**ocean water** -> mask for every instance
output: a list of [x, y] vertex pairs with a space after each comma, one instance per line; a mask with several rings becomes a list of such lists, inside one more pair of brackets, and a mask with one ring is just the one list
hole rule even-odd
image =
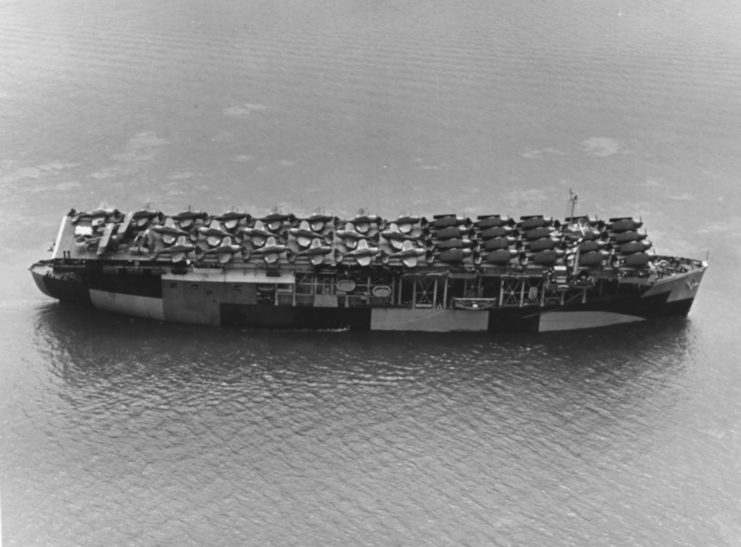
[[[0, 265], [0, 504], [3, 545], [739, 545], [741, 541], [741, 377], [738, 364], [741, 174], [741, 5], [727, 0], [495, 2], [235, 1], [1, 0], [0, 7], [0, 214], [4, 259]], [[382, 215], [450, 212], [566, 215], [569, 188], [579, 194], [578, 213], [642, 216], [658, 252], [710, 259], [711, 265], [688, 320], [571, 334], [493, 336], [262, 332], [169, 325], [61, 306], [38, 293], [26, 268], [45, 255], [63, 213], [105, 203], [126, 210], [149, 204], [171, 213], [193, 206], [215, 212], [240, 207], [259, 214], [277, 206], [303, 215], [317, 209], [352, 216], [360, 207]]]

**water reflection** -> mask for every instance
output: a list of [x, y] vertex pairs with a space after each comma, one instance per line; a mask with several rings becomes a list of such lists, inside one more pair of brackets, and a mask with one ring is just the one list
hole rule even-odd
[[[61, 485], [74, 493], [79, 475], [92, 478], [105, 502], [137, 506], [137, 519], [153, 526], [195, 506], [207, 520], [237, 522], [241, 530], [273, 530], [261, 536], [265, 542], [293, 542], [303, 534], [322, 535], [318, 522], [373, 522], [391, 538], [424, 538], [430, 521], [444, 537], [452, 530], [477, 529], [488, 538], [523, 527], [556, 529], [563, 524], [555, 508], [567, 502], [578, 511], [597, 504], [595, 484], [621, 480], [619, 470], [662, 442], [667, 425], [679, 411], [693, 361], [694, 329], [689, 321], [562, 335], [509, 335], [505, 336], [241, 331], [157, 323], [50, 304], [37, 311], [34, 351], [52, 378], [57, 403], [46, 409], [46, 436], [62, 449], [64, 464], [87, 462]], [[295, 524], [289, 532], [280, 524], [286, 516]], [[584, 521], [580, 526], [604, 526]]]
[[404, 398], [442, 396], [451, 404], [468, 405], [485, 402], [502, 406], [527, 404], [529, 412], [571, 400], [582, 405], [592, 402], [607, 405], [640, 406], [663, 392], [681, 387], [683, 374], [693, 362], [694, 334], [692, 323], [685, 320], [574, 333], [539, 335], [422, 334], [249, 331], [188, 326], [134, 319], [66, 306], [50, 305], [41, 309], [36, 317], [35, 350], [43, 356], [49, 371], [63, 381], [68, 397], [114, 397], [159, 393], [171, 398], [180, 395], [230, 398], [235, 393], [255, 404], [267, 397], [308, 396], [332, 398], [351, 385], [356, 396]]

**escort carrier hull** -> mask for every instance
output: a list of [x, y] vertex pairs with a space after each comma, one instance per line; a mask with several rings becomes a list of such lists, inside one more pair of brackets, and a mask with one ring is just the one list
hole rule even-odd
[[103, 208], [81, 213], [73, 210], [62, 219], [51, 257], [30, 267], [34, 280], [42, 292], [61, 301], [77, 302], [102, 310], [158, 320], [207, 325], [281, 329], [338, 329], [395, 331], [558, 331], [606, 326], [688, 314], [707, 266], [703, 260], [653, 255], [641, 222], [627, 216], [603, 221], [588, 217], [570, 217], [561, 221], [538, 215], [516, 219], [489, 214], [472, 219], [450, 214], [426, 218], [406, 215], [392, 220], [362, 213], [346, 221], [322, 213], [303, 218], [277, 212], [258, 218], [237, 211], [216, 216], [190, 210], [171, 216], [148, 210], [125, 213]]

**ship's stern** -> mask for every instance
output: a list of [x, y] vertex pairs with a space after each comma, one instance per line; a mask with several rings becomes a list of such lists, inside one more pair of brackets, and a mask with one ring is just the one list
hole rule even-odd
[[92, 305], [89, 289], [84, 280], [84, 276], [76, 272], [55, 272], [52, 261], [41, 261], [34, 264], [29, 268], [33, 279], [40, 291], [50, 297], [57, 299], [61, 301]]
[[50, 263], [39, 262], [32, 265], [29, 270], [36, 285], [42, 293], [55, 299], [56, 297], [47, 285], [47, 281], [53, 274], [53, 269]]

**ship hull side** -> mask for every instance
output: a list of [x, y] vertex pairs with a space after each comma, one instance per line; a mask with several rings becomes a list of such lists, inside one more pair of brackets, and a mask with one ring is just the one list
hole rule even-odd
[[94, 307], [101, 310], [133, 316], [159, 320], [165, 320], [162, 298], [128, 294], [94, 289], [90, 289], [89, 292], [91, 302]]
[[[542, 310], [539, 314], [537, 331], [543, 332], [605, 327], [667, 317], [680, 317], [688, 315], [694, 300], [694, 295], [689, 296], [680, 285], [685, 285], [674, 281], [663, 286], [652, 287], [640, 296], [618, 300], [601, 305], [597, 304], [587, 304], [547, 310]], [[683, 298], [677, 298], [678, 294]]]
[[226, 326], [256, 328], [279, 329], [345, 330], [355, 330], [366, 331], [371, 329], [371, 308], [333, 308], [311, 307], [278, 306], [259, 304], [226, 304], [222, 303], [220, 307], [220, 324]]
[[612, 326], [620, 324], [631, 323], [645, 321], [646, 318], [639, 316], [613, 312], [605, 310], [587, 310], [585, 311], [575, 310], [569, 311], [550, 311], [539, 314], [538, 321], [538, 332], [547, 332], [573, 330]]
[[244, 276], [220, 274], [202, 274], [198, 277], [166, 274], [104, 271], [96, 265], [89, 265], [74, 272], [54, 272], [50, 264], [37, 264], [32, 269], [33, 278], [42, 292], [56, 299], [86, 304], [110, 312], [174, 322], [220, 326], [278, 329], [337, 329], [395, 331], [449, 332], [460, 331], [498, 333], [509, 332], [543, 332], [605, 327], [669, 316], [686, 316], [689, 312], [704, 270], [661, 280], [641, 291], [607, 294], [599, 301], [549, 307], [531, 306], [470, 310], [434, 307], [424, 308], [346, 306], [341, 299], [317, 299], [313, 305], [292, 305], [290, 293], [272, 294], [266, 302], [259, 292], [260, 285], [269, 278], [250, 278], [251, 282], [239, 282]]
[[488, 312], [488, 331], [493, 333], [502, 332], [539, 332], [539, 320], [541, 309], [532, 307], [524, 307], [522, 308], [505, 308], [495, 309]]
[[413, 309], [397, 308], [374, 308], [371, 314], [371, 329], [381, 331], [406, 331], [439, 332], [465, 331], [470, 332], [483, 332], [488, 330], [488, 314], [484, 312], [474, 312], [452, 309], [424, 308]]

